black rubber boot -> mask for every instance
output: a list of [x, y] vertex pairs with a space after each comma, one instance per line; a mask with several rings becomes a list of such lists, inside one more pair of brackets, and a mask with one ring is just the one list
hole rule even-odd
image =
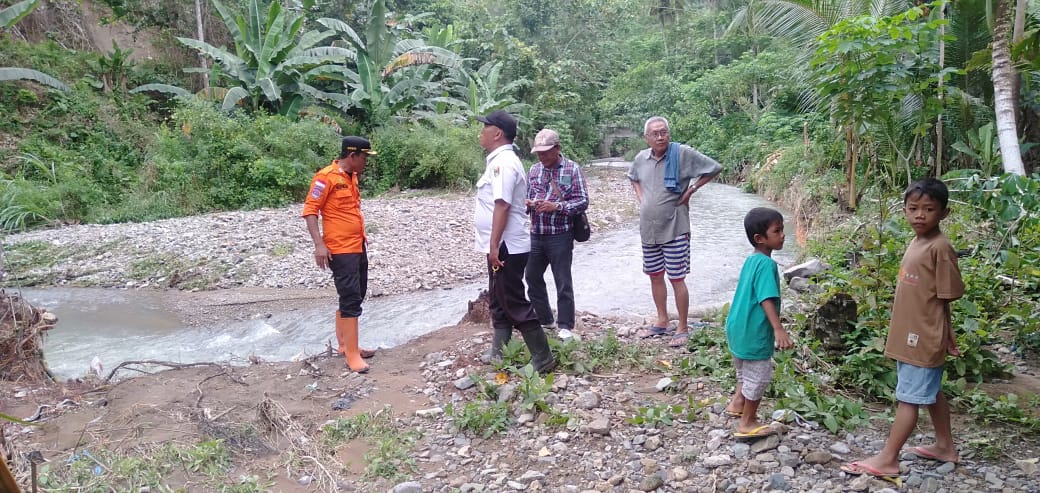
[[480, 360], [486, 364], [496, 363], [501, 361], [503, 348], [511, 339], [512, 332], [512, 328], [495, 328], [493, 331], [493, 337], [491, 347], [481, 355]]
[[531, 363], [534, 369], [541, 375], [545, 375], [552, 372], [557, 367], [557, 362], [553, 356], [544, 330], [539, 325], [536, 329], [522, 332], [523, 338], [532, 356]]

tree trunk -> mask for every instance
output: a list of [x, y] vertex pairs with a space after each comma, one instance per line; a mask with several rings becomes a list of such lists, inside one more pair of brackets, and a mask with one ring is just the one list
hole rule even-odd
[[1029, 5], [1029, 0], [1017, 0], [1016, 2], [1013, 33], [1013, 38], [1012, 36], [1013, 43], [1017, 43], [1022, 40], [1024, 33], [1024, 29], [1026, 22], [1027, 13]]
[[857, 205], [856, 178], [856, 166], [858, 150], [857, 146], [856, 137], [853, 128], [853, 122], [850, 121], [845, 124], [846, 140], [846, 155], [847, 167], [846, 171], [847, 185], [847, 204], [850, 210], [855, 210]]
[[[940, 107], [940, 111], [937, 117], [935, 130], [936, 134], [935, 146], [936, 150], [935, 176], [938, 178], [942, 176], [944, 168], [943, 161], [943, 121], [944, 95], [943, 79], [941, 76], [938, 81], [938, 96]], [[945, 41], [942, 39], [945, 34], [945, 25], [940, 25], [939, 54], [939, 68], [941, 73], [944, 66], [945, 48]], [[940, 21], [945, 19], [945, 5], [941, 5], [939, 11], [939, 17]]]
[[[1023, 40], [1024, 31], [1029, 4], [1029, 0], [1016, 0], [1016, 4], [1014, 14], [1014, 21], [1012, 31], [1012, 47]], [[1016, 118], [1017, 131], [1024, 134], [1025, 130], [1024, 113], [1020, 107], [1019, 103], [1024, 76], [1021, 74], [1016, 74], [1013, 85], [1014, 107]]]
[[1014, 103], [1015, 95], [1013, 90], [1016, 74], [1010, 59], [1010, 39], [1012, 24], [1010, 0], [995, 0], [995, 23], [992, 54], [993, 61], [992, 70], [992, 78], [994, 89], [995, 112], [1000, 148], [1005, 172], [1024, 176], [1025, 172], [1018, 141]]
[[[197, 39], [201, 42], [205, 42], [204, 35], [205, 30], [203, 21], [202, 12], [201, 0], [195, 0], [194, 4], [195, 6], [195, 12], [197, 28]], [[208, 62], [205, 56], [200, 53], [199, 57], [200, 59], [201, 67], [208, 70]], [[203, 82], [203, 89], [209, 88], [209, 81], [208, 72], [202, 74]]]

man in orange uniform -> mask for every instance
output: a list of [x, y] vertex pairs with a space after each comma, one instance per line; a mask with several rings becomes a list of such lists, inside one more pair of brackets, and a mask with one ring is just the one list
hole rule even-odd
[[315, 247], [315, 262], [320, 269], [331, 269], [339, 300], [339, 309], [336, 315], [336, 333], [340, 352], [345, 355], [346, 362], [352, 371], [366, 373], [369, 368], [362, 358], [371, 357], [375, 352], [360, 349], [358, 339], [358, 318], [362, 312], [361, 304], [366, 294], [368, 265], [364, 222], [360, 207], [360, 195], [358, 185], [358, 173], [364, 170], [369, 155], [375, 155], [368, 140], [357, 136], [343, 137], [340, 156], [329, 165], [317, 172], [312, 181], [302, 214]]

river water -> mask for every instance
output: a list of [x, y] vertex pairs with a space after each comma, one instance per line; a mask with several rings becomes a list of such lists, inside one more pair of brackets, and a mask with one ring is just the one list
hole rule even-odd
[[[186, 328], [176, 315], [164, 310], [161, 291], [58, 288], [22, 290], [26, 299], [59, 315], [59, 322], [45, 340], [44, 351], [49, 367], [60, 379], [85, 375], [96, 356], [106, 370], [125, 360], [157, 360], [178, 362], [221, 361], [246, 364], [249, 354], [265, 360], [289, 360], [321, 352], [334, 333], [329, 313], [335, 307], [332, 299], [327, 308], [278, 313], [266, 318], [224, 324], [218, 327]], [[690, 292], [692, 315], [730, 302], [743, 260], [752, 250], [743, 231], [742, 218], [750, 208], [775, 205], [758, 196], [742, 192], [736, 187], [712, 183], [701, 189], [691, 200], [692, 241], [691, 272], [686, 281]], [[591, 241], [575, 245], [573, 269], [577, 310], [639, 321], [651, 319], [655, 313], [646, 276], [641, 271], [641, 252], [636, 221], [622, 229], [603, 233], [594, 231]], [[361, 344], [370, 347], [392, 347], [434, 330], [457, 323], [485, 283], [470, 284], [366, 300], [361, 321]], [[786, 224], [790, 240], [773, 258], [784, 268], [797, 260], [797, 246], [793, 239], [794, 223]], [[552, 291], [551, 271], [547, 270], [547, 283]], [[674, 304], [669, 297], [669, 309], [674, 313]]]

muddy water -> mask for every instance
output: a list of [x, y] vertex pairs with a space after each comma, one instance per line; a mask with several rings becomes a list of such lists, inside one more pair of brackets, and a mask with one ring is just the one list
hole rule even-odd
[[[266, 318], [225, 324], [219, 327], [186, 328], [174, 314], [164, 311], [160, 293], [148, 291], [118, 291], [98, 289], [51, 289], [23, 291], [27, 299], [56, 313], [61, 321], [49, 334], [44, 350], [50, 367], [59, 377], [73, 377], [85, 374], [96, 356], [106, 370], [126, 360], [201, 361], [226, 361], [245, 363], [250, 354], [268, 360], [286, 360], [320, 352], [333, 334], [327, 308], [273, 314]], [[686, 280], [691, 296], [691, 311], [696, 314], [729, 302], [738, 279], [740, 267], [751, 249], [743, 231], [742, 218], [750, 208], [773, 205], [761, 198], [727, 185], [711, 184], [700, 190], [691, 201], [692, 235], [691, 274]], [[605, 233], [594, 232], [592, 241], [576, 245], [573, 268], [577, 310], [603, 315], [609, 315], [641, 321], [654, 315], [648, 280], [641, 270], [641, 257], [637, 224], [633, 223], [622, 229]], [[361, 345], [391, 347], [446, 325], [457, 323], [482, 286], [481, 282], [453, 287], [366, 300], [362, 321]], [[773, 255], [781, 266], [792, 264], [797, 256], [793, 222], [785, 228], [790, 234], [786, 249]], [[547, 283], [552, 291], [551, 273], [547, 272]]]

